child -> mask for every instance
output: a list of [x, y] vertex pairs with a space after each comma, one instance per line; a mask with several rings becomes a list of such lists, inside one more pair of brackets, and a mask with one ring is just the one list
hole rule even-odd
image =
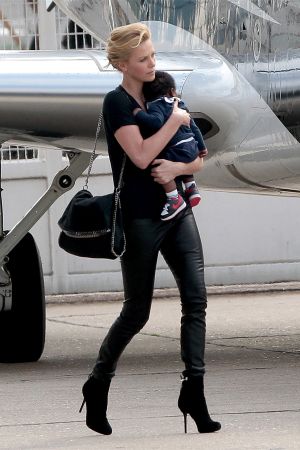
[[[166, 72], [157, 70], [154, 81], [144, 83], [143, 91], [146, 102], [147, 112], [137, 108], [134, 112], [138, 124], [145, 126], [153, 133], [160, 129], [172, 113], [174, 102], [177, 98], [175, 82], [172, 76]], [[192, 119], [189, 127], [182, 125], [178, 130], [160, 156], [161, 157], [170, 161], [191, 162], [197, 158], [206, 156], [208, 152], [204, 143], [201, 132]], [[161, 213], [161, 219], [165, 221], [173, 218], [186, 207], [186, 203], [182, 197], [178, 192], [175, 180], [171, 180], [170, 182], [163, 185], [167, 198], [166, 202]], [[193, 176], [194, 175], [186, 175], [181, 178], [185, 185], [185, 196], [191, 206], [193, 207], [200, 203], [201, 197]], [[188, 110], [182, 100], [178, 99], [179, 101], [178, 106], [183, 109]]]

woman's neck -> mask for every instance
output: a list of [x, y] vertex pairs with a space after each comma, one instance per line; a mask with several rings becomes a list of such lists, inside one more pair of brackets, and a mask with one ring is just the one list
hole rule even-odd
[[142, 82], [140, 83], [134, 80], [135, 81], [124, 79], [123, 80], [121, 84], [121, 85], [126, 91], [129, 94], [142, 106], [144, 105], [144, 98], [142, 90], [143, 86]]

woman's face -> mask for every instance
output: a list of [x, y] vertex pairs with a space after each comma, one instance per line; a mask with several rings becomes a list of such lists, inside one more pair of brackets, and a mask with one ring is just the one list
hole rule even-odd
[[137, 48], [133, 49], [128, 60], [120, 63], [119, 66], [124, 75], [128, 76], [133, 79], [137, 81], [143, 82], [148, 81], [153, 81], [155, 77], [155, 53], [153, 45], [150, 39], [148, 39], [140, 44]]

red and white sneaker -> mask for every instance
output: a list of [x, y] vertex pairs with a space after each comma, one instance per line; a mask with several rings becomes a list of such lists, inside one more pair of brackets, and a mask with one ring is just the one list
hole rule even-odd
[[161, 220], [166, 221], [171, 219], [174, 217], [187, 206], [185, 202], [181, 195], [179, 194], [178, 196], [170, 197], [167, 198], [167, 202], [165, 204], [161, 213]]
[[196, 184], [195, 183], [190, 186], [191, 187], [186, 188], [185, 192], [186, 198], [188, 201], [191, 207], [195, 207], [196, 206], [200, 203], [201, 199], [201, 197], [200, 193]]

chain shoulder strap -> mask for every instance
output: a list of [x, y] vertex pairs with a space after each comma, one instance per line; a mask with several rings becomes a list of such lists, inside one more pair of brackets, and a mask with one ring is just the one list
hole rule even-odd
[[[89, 179], [91, 172], [93, 163], [97, 156], [96, 153], [97, 144], [100, 134], [102, 124], [103, 116], [102, 110], [99, 115], [98, 120], [95, 139], [94, 144], [89, 163], [86, 177], [83, 189], [88, 189], [88, 185]], [[119, 191], [121, 190], [124, 171], [126, 159], [126, 156], [125, 151], [124, 153], [121, 170], [120, 173], [118, 183], [116, 190]]]
[[113, 254], [117, 257], [122, 257], [126, 250], [126, 239], [124, 231], [124, 228], [122, 231], [122, 235], [124, 246], [123, 244], [123, 249], [120, 254], [116, 253], [115, 248], [115, 240], [117, 221], [117, 217], [118, 211], [120, 215], [121, 213], [121, 209], [120, 194], [122, 185], [123, 175], [125, 167], [126, 159], [126, 154], [124, 153], [121, 170], [119, 178], [119, 181], [114, 193], [113, 215], [112, 220], [112, 231], [111, 250]]
[[99, 137], [102, 124], [103, 114], [101, 110], [99, 116], [97, 126], [96, 133], [93, 150], [91, 154], [91, 155], [87, 172], [87, 177], [86, 175], [85, 183], [83, 187], [83, 189], [88, 189], [88, 183], [92, 168], [93, 163], [97, 156], [96, 155], [96, 150], [97, 144]]

